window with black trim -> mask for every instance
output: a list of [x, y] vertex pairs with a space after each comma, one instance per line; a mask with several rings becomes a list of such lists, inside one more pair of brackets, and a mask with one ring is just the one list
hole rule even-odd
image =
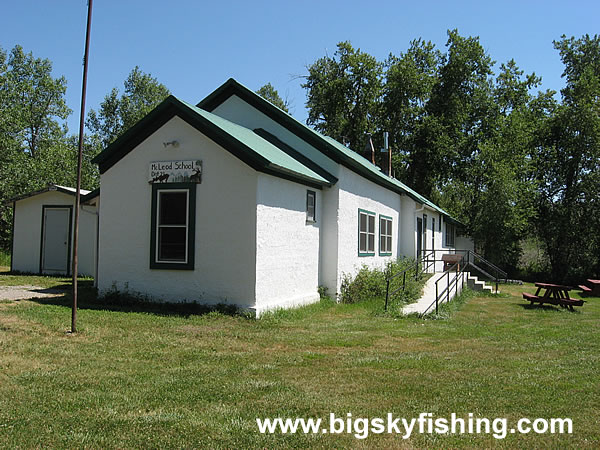
[[165, 183], [165, 184], [152, 184], [152, 203], [150, 268], [157, 269], [185, 269], [190, 270], [194, 268], [195, 204], [195, 197], [196, 183]]
[[379, 254], [382, 256], [390, 256], [392, 253], [392, 218], [387, 216], [380, 215], [379, 218]]
[[312, 223], [316, 222], [316, 192], [307, 189], [306, 208], [306, 221]]
[[368, 211], [359, 209], [359, 256], [375, 256], [375, 213]]
[[455, 243], [455, 227], [453, 224], [446, 222], [446, 237], [446, 246], [449, 247], [454, 247]]

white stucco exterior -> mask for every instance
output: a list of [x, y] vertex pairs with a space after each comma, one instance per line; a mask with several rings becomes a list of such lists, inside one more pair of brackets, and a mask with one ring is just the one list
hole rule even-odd
[[[346, 168], [342, 167], [339, 172], [339, 201], [337, 221], [337, 280], [334, 292], [339, 293], [342, 279], [344, 275], [354, 276], [363, 265], [372, 268], [383, 268], [387, 261], [396, 259], [398, 255], [398, 242], [400, 218], [400, 201], [401, 196], [366, 179]], [[375, 251], [373, 256], [360, 256], [358, 251], [359, 229], [359, 209], [375, 213]], [[379, 239], [380, 233], [379, 220], [381, 215], [392, 218], [392, 255], [380, 256]], [[333, 286], [328, 287], [333, 291]]]
[[[39, 273], [42, 269], [41, 265], [42, 241], [42, 216], [44, 207], [71, 207], [71, 227], [68, 233], [70, 241], [69, 272], [72, 265], [72, 251], [75, 199], [74, 195], [69, 194], [58, 191], [49, 191], [15, 201], [13, 236], [11, 270], [28, 273]], [[95, 207], [84, 205], [80, 209], [79, 223], [78, 254], [78, 272], [83, 275], [95, 276], [97, 212]], [[67, 272], [55, 271], [44, 271], [51, 274], [61, 274]]]
[[[144, 141], [101, 176], [100, 229], [98, 283], [100, 293], [104, 294], [114, 289], [153, 299], [176, 302], [223, 303], [234, 304], [247, 308], [255, 308], [256, 216], [257, 173], [178, 117], [174, 117]], [[196, 186], [195, 270], [178, 270], [150, 269], [151, 204], [152, 187], [148, 182], [148, 166], [151, 161], [200, 159], [203, 163], [202, 183]], [[178, 140], [178, 148], [165, 147], [162, 143]]]
[[[300, 305], [318, 301], [320, 240], [321, 210], [322, 199], [319, 191], [269, 175], [259, 174], [257, 191], [256, 240], [256, 296], [258, 313], [268, 309]], [[316, 222], [306, 222], [306, 195], [308, 189], [316, 193]]]

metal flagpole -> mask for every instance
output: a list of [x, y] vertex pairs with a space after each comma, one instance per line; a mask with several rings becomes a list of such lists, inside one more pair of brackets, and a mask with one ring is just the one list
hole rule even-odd
[[83, 146], [84, 120], [85, 118], [85, 107], [87, 76], [91, 23], [92, 7], [93, 0], [88, 0], [87, 28], [86, 33], [82, 90], [78, 150], [77, 180], [74, 225], [74, 234], [72, 271], [73, 281], [73, 296], [71, 326], [71, 333], [76, 333], [78, 289], [77, 281], [78, 279], [78, 239], [79, 219], [81, 180], [81, 173]]

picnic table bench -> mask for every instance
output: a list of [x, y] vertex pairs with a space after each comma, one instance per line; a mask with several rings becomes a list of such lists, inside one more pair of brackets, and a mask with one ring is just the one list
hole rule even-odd
[[581, 289], [583, 294], [600, 297], [600, 280], [588, 279], [587, 282], [589, 286], [585, 285], [579, 285], [579, 289]]
[[[562, 307], [567, 307], [573, 312], [573, 306], [582, 306], [586, 302], [583, 300], [575, 299], [571, 299], [568, 292], [573, 289], [573, 287], [548, 283], [535, 283], [535, 286], [538, 288], [535, 294], [523, 293], [523, 298], [532, 304], [537, 303], [541, 305], [545, 303], [554, 305], [558, 305]], [[540, 296], [540, 290], [545, 289], [544, 294]]]

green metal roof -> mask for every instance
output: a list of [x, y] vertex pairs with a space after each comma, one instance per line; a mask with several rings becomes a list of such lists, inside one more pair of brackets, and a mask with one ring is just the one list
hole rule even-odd
[[293, 173], [324, 184], [329, 185], [329, 181], [319, 175], [253, 131], [249, 129], [229, 121], [221, 117], [201, 109], [191, 104], [182, 101], [185, 105], [217, 126], [222, 130], [232, 136], [262, 157], [269, 161], [269, 165], [273, 168]]
[[105, 172], [130, 151], [175, 115], [181, 118], [231, 153], [236, 156], [256, 170], [313, 186], [320, 187], [324, 185], [330, 186], [330, 182], [252, 131], [209, 112], [178, 99], [174, 96], [170, 96], [92, 160], [99, 165], [101, 173]]
[[331, 145], [335, 146], [337, 150], [343, 153], [346, 157], [351, 159], [376, 176], [382, 178], [385, 182], [390, 183], [398, 189], [405, 193], [418, 202], [426, 205], [446, 216], [451, 217], [448, 213], [438, 206], [398, 180], [392, 177], [386, 175], [375, 165], [367, 159], [337, 141], [314, 130], [313, 131], [328, 141]]
[[278, 123], [321, 151], [330, 158], [372, 181], [395, 192], [402, 193], [446, 216], [452, 221], [458, 223], [450, 214], [395, 178], [389, 177], [367, 159], [335, 140], [322, 134], [299, 121], [284, 111], [274, 105], [231, 77], [227, 82], [215, 90], [198, 104], [200, 108], [212, 111], [232, 95], [236, 95], [253, 106]]

